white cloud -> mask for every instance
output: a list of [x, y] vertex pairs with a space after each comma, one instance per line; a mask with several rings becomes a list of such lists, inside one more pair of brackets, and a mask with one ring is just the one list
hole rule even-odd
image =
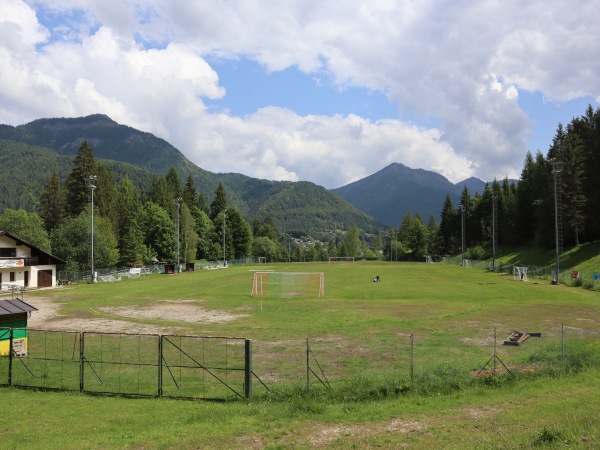
[[[103, 112], [119, 122], [152, 132], [170, 141], [199, 166], [212, 171], [234, 171], [271, 179], [310, 180], [332, 188], [366, 176], [393, 162], [438, 171], [455, 182], [472, 175], [485, 179], [519, 176], [531, 123], [518, 104], [518, 89], [543, 92], [549, 98], [565, 101], [584, 94], [600, 98], [600, 70], [598, 11], [592, 2], [453, 1], [441, 2], [374, 0], [275, 2], [264, 0], [240, 0], [233, 2], [169, 0], [68, 0], [38, 1], [0, 0], [0, 122], [18, 124], [40, 117], [75, 116]], [[272, 72], [294, 65], [310, 75], [326, 73], [339, 87], [354, 86], [383, 92], [398, 105], [400, 117], [433, 118], [437, 128], [426, 129], [393, 118], [374, 122], [355, 116], [302, 116], [283, 108], [264, 108], [245, 118], [207, 112], [203, 100], [227, 95], [219, 84], [218, 75], [204, 59], [214, 55], [229, 58], [253, 57]], [[33, 6], [49, 17], [47, 30], [38, 23]]]

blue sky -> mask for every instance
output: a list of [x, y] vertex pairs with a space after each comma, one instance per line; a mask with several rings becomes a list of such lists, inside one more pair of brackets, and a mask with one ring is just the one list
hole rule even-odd
[[254, 177], [278, 180], [307, 180], [333, 189], [369, 175], [395, 162], [440, 173], [455, 183], [472, 176], [486, 180], [518, 177], [527, 151], [546, 153], [558, 125], [584, 113], [588, 103], [596, 109], [600, 91], [599, 50], [589, 42], [598, 42], [600, 10], [588, 2], [455, 1], [309, 0], [294, 2], [247, 0], [189, 2], [185, 0], [139, 0], [134, 2], [111, 0], [0, 0], [0, 123], [18, 125], [42, 117], [76, 117], [102, 112], [120, 123], [152, 133], [169, 141], [200, 167], [215, 172], [238, 172]]

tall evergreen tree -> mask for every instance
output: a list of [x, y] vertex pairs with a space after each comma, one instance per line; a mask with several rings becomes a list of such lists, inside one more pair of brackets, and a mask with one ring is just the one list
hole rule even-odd
[[199, 207], [198, 202], [198, 196], [196, 190], [194, 181], [191, 175], [189, 175], [183, 190], [182, 196], [183, 200], [187, 206], [191, 209]]
[[97, 212], [101, 215], [106, 218], [112, 223], [115, 234], [117, 234], [119, 225], [118, 221], [116, 203], [117, 202], [118, 190], [114, 174], [112, 167], [106, 168], [100, 161], [96, 161], [95, 167], [96, 183], [97, 187], [94, 192], [94, 205]]
[[116, 203], [116, 209], [118, 221], [117, 235], [120, 257], [120, 264], [127, 266], [143, 263], [146, 250], [144, 243], [144, 234], [141, 226], [142, 206], [139, 193], [126, 175], [121, 182], [118, 194], [118, 200]]
[[[457, 215], [454, 209], [452, 201], [449, 194], [447, 194], [441, 213], [441, 220], [439, 230], [442, 247], [441, 251], [444, 253], [453, 253], [457, 247], [456, 243], [457, 229], [460, 235], [460, 228], [457, 228]], [[458, 227], [460, 227], [460, 222], [458, 222]]]
[[80, 146], [76, 155], [73, 160], [72, 168], [66, 179], [67, 201], [67, 212], [71, 215], [79, 215], [86, 207], [90, 201], [90, 190], [88, 186], [90, 181], [90, 176], [95, 175], [96, 165], [92, 149], [87, 140], [84, 140]]
[[223, 212], [227, 209], [227, 199], [224, 187], [222, 183], [223, 182], [219, 182], [215, 192], [215, 197], [210, 206], [210, 217], [213, 222], [215, 222], [215, 219]]
[[45, 229], [49, 232], [61, 224], [64, 220], [66, 216], [66, 192], [57, 173], [54, 171], [43, 188], [40, 195], [40, 200], [39, 213], [43, 221]]

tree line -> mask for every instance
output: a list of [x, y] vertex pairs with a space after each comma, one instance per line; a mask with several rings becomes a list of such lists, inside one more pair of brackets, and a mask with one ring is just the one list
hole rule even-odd
[[471, 195], [465, 185], [457, 206], [447, 194], [440, 216], [440, 224], [433, 217], [425, 224], [419, 213], [415, 216], [407, 212], [399, 228], [390, 230], [385, 237], [384, 256], [386, 260], [395, 260], [406, 256], [443, 255], [453, 255], [465, 250], [464, 258], [483, 259], [490, 256], [494, 238], [497, 245], [517, 246], [532, 243], [541, 248], [554, 248], [556, 244], [556, 225], [559, 230], [559, 246], [569, 247], [600, 239], [600, 120], [600, 109], [594, 110], [590, 104], [582, 116], [573, 119], [566, 127], [559, 123], [553, 140], [545, 156], [538, 150], [535, 155], [527, 152], [518, 184], [505, 179], [501, 182], [495, 181], [486, 185], [483, 193]]

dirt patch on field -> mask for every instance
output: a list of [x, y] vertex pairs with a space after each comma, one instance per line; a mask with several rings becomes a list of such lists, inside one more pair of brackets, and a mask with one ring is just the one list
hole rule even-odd
[[311, 433], [310, 444], [313, 446], [321, 446], [326, 447], [333, 442], [340, 439], [346, 440], [351, 439], [363, 439], [367, 437], [384, 433], [407, 433], [420, 431], [426, 429], [427, 425], [421, 422], [413, 420], [393, 419], [390, 421], [379, 422], [368, 424], [342, 425], [338, 424], [322, 426], [318, 425], [311, 427]]
[[[166, 300], [143, 307], [120, 307], [112, 308], [106, 307], [90, 308], [89, 315], [84, 312], [76, 316], [66, 316], [59, 313], [62, 303], [48, 297], [37, 297], [25, 300], [39, 310], [33, 312], [28, 322], [28, 326], [33, 329], [39, 329], [69, 331], [85, 331], [150, 334], [176, 334], [186, 329], [185, 325], [192, 324], [223, 323], [247, 316], [247, 314], [234, 314], [221, 311], [207, 309], [200, 306], [201, 301], [187, 300]], [[162, 322], [169, 322], [169, 324], [151, 324], [139, 323], [144, 320], [154, 320]], [[181, 326], [171, 324], [180, 322]]]
[[146, 307], [118, 307], [112, 308], [104, 307], [94, 308], [95, 311], [109, 315], [127, 318], [142, 319], [140, 320], [152, 319], [173, 322], [196, 323], [223, 323], [230, 322], [239, 318], [249, 316], [246, 314], [234, 314], [222, 311], [215, 310], [211, 310], [201, 307], [199, 301], [171, 300], [165, 300]]

